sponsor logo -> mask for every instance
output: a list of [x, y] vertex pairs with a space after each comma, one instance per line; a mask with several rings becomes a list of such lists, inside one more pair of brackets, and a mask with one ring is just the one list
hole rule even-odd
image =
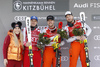
[[68, 56], [61, 56], [61, 61], [68, 61], [69, 60]]
[[100, 21], [100, 15], [99, 14], [97, 15], [92, 15], [92, 21]]
[[38, 19], [46, 19], [46, 17], [38, 17]]
[[100, 49], [100, 47], [94, 47], [94, 49]]
[[88, 8], [88, 3], [81, 4], [75, 3], [74, 6], [74, 8]]
[[25, 21], [27, 16], [15, 16], [14, 19], [16, 21]]
[[93, 60], [100, 61], [100, 55], [95, 55], [94, 58], [95, 59]]
[[73, 7], [74, 8], [100, 8], [100, 3], [75, 3]]
[[100, 29], [100, 27], [98, 26], [94, 26], [93, 29]]
[[100, 40], [100, 35], [95, 35], [94, 38], [94, 40]]
[[[74, 17], [75, 20], [80, 20], [80, 17]], [[87, 19], [89, 17], [84, 17]]]
[[[34, 1], [34, 0], [13, 0], [13, 3], [12, 4], [14, 5], [12, 7], [13, 7], [13, 12], [37, 12], [38, 11], [38, 12], [43, 12], [46, 11], [46, 12], [49, 12], [50, 11], [51, 12], [52, 11], [53, 12], [53, 11], [59, 12], [59, 11], [66, 11], [66, 8], [68, 10], [69, 9], [69, 0], [58, 1], [58, 0], [49, 0], [47, 1], [47, 0], [43, 0], [41, 1], [41, 0], [36, 0]], [[59, 3], [63, 3], [62, 6], [59, 5]], [[61, 8], [58, 8], [61, 7]], [[65, 6], [65, 5], [67, 5]], [[66, 7], [67, 6], [67, 7]]]

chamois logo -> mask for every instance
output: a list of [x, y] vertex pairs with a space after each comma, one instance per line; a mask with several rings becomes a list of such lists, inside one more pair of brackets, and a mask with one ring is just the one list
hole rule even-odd
[[20, 11], [22, 8], [22, 2], [19, 0], [18, 0], [14, 2], [14, 9], [18, 11]]

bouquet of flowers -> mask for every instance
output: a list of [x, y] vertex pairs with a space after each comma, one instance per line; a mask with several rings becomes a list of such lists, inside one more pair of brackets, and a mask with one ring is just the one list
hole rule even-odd
[[[77, 26], [73, 29], [72, 33], [76, 36], [82, 36], [84, 34], [84, 30], [81, 28], [83, 27]], [[80, 41], [78, 42], [83, 43], [83, 41]]]
[[80, 36], [84, 34], [84, 30], [81, 28], [83, 27], [77, 26], [73, 29], [72, 33], [76, 36]]
[[62, 29], [57, 29], [57, 33], [60, 34], [61, 38], [64, 39], [62, 38], [68, 39], [68, 36], [66, 31]]
[[49, 44], [51, 40], [50, 40], [48, 35], [44, 33], [40, 33], [39, 36], [39, 40], [37, 42], [38, 45], [36, 46], [40, 49], [41, 49], [46, 45], [44, 44]]

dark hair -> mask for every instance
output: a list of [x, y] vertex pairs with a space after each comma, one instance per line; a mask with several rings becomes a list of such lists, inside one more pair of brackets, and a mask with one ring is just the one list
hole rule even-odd
[[48, 16], [47, 17], [47, 21], [50, 20], [54, 20], [54, 16], [50, 15]]

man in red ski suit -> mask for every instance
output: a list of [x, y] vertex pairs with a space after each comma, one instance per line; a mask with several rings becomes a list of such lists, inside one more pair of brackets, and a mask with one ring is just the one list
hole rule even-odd
[[38, 19], [36, 16], [31, 16], [31, 43], [29, 43], [28, 40], [27, 36], [27, 32], [26, 28], [23, 29], [24, 41], [25, 50], [24, 48], [24, 54], [23, 67], [30, 67], [30, 60], [28, 55], [29, 53], [29, 48], [28, 48], [30, 44], [32, 44], [33, 60], [33, 63], [34, 67], [41, 67], [41, 51], [37, 48], [36, 44], [37, 46], [37, 41], [39, 37], [40, 31], [37, 27]]

